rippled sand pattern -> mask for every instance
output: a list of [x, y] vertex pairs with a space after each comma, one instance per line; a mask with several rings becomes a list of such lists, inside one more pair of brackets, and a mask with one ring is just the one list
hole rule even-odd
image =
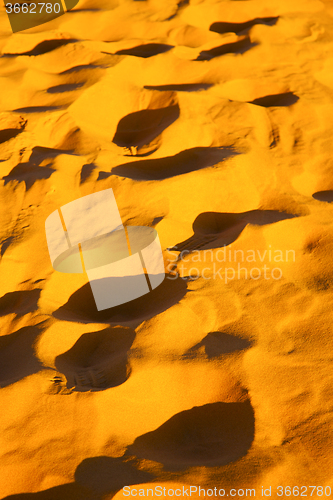
[[[327, 0], [81, 0], [71, 12], [38, 27], [12, 35], [3, 4], [0, 14], [0, 499], [22, 500], [122, 500], [122, 486], [140, 487], [198, 485], [204, 488], [255, 488], [259, 497], [261, 489], [276, 486], [332, 485], [333, 450], [333, 333], [333, 159], [333, 3]], [[78, 198], [112, 187], [124, 225], [155, 227], [159, 235], [168, 276], [155, 290], [131, 302], [98, 312], [86, 274], [65, 274], [52, 270], [45, 234], [45, 219], [56, 209]], [[241, 262], [242, 273], [228, 280], [238, 262], [220, 259], [223, 250], [257, 256]], [[253, 267], [260, 271], [264, 264], [281, 269], [279, 277], [248, 276]]]

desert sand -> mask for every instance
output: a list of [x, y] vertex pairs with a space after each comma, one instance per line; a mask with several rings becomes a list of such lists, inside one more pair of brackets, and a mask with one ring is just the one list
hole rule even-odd
[[[332, 122], [333, 108], [333, 4], [328, 0], [81, 0], [73, 10], [43, 25], [13, 34], [3, 4], [0, 8], [0, 218], [0, 498], [10, 500], [104, 500], [125, 498], [123, 486], [145, 491], [158, 485], [173, 490], [191, 485], [237, 491], [233, 498], [245, 497], [239, 490], [254, 489], [260, 498], [262, 489], [272, 488], [271, 498], [293, 498], [285, 488], [316, 486], [311, 498], [327, 498], [332, 487], [333, 433], [333, 334], [333, 160]], [[62, 273], [52, 269], [45, 233], [45, 220], [54, 210], [78, 198], [112, 187], [124, 226], [155, 227], [162, 246], [167, 278], [155, 290], [133, 301], [98, 312], [86, 274]], [[205, 498], [194, 491], [191, 498]], [[271, 269], [264, 277], [264, 264]]]

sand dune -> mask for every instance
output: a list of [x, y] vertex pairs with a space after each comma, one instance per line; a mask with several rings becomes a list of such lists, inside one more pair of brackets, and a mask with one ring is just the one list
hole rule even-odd
[[[329, 0], [81, 0], [73, 10], [41, 26], [13, 34], [3, 5], [0, 9], [0, 199], [1, 213], [0, 236], [0, 497], [4, 500], [103, 500], [124, 498], [123, 486], [146, 491], [158, 485], [172, 490], [193, 485], [204, 488], [245, 489], [273, 488], [271, 498], [291, 498], [286, 487], [317, 486], [311, 498], [325, 498], [332, 484], [332, 282], [333, 223], [332, 64], [333, 7]], [[166, 271], [164, 282], [149, 293], [127, 303], [98, 312], [87, 274], [59, 273], [52, 268], [45, 233], [45, 221], [50, 214], [73, 200], [112, 187], [124, 226], [152, 226], [159, 234]], [[204, 498], [194, 491], [191, 498]]]

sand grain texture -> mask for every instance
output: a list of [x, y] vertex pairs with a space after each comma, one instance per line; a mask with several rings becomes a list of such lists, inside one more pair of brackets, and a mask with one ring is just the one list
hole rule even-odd
[[[70, 13], [38, 27], [12, 35], [3, 4], [0, 8], [0, 407], [0, 498], [8, 500], [121, 500], [123, 485], [144, 488], [198, 485], [204, 488], [251, 488], [272, 487], [272, 498], [277, 498], [277, 486], [332, 486], [333, 392], [332, 386], [333, 318], [333, 154], [332, 131], [333, 97], [333, 9], [330, 0], [81, 0]], [[80, 197], [112, 187], [124, 225], [156, 227], [168, 273], [163, 283], [148, 295], [105, 311], [97, 311], [86, 274], [63, 274], [52, 270], [45, 234], [45, 220], [54, 210]], [[241, 260], [242, 274], [228, 280], [239, 264], [234, 258], [220, 259], [222, 250], [256, 255], [256, 260]], [[280, 278], [257, 276], [265, 264], [282, 269]], [[317, 490], [311, 498], [325, 498]], [[268, 260], [279, 252], [280, 260]]]

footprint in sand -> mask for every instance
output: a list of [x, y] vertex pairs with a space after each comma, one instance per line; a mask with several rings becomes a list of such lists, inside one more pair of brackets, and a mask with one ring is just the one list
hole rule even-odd
[[100, 179], [109, 177], [114, 174], [136, 180], [161, 180], [177, 176], [216, 165], [221, 162], [229, 158], [238, 154], [235, 150], [228, 148], [217, 148], [196, 147], [181, 152], [173, 156], [163, 158], [142, 160], [134, 162], [130, 162], [113, 168], [111, 173], [104, 172], [100, 172]]
[[187, 351], [184, 356], [186, 358], [193, 358], [197, 357], [203, 347], [204, 352], [208, 359], [216, 358], [222, 355], [244, 350], [250, 348], [252, 344], [249, 340], [231, 335], [227, 333], [217, 331], [215, 332], [211, 332], [204, 337], [202, 341], [198, 343]]
[[298, 216], [297, 215], [271, 210], [253, 210], [248, 212], [238, 213], [229, 213], [207, 212], [199, 214], [193, 223], [193, 228], [194, 234], [186, 240], [177, 244], [168, 250], [183, 252], [184, 250], [191, 252], [200, 249], [200, 250], [213, 248], [217, 248], [228, 245], [235, 241], [239, 236], [247, 224], [262, 225], [270, 224]]
[[182, 279], [168, 279], [168, 274], [165, 280], [155, 289], [148, 294], [131, 301], [131, 306], [129, 309], [128, 304], [124, 304], [111, 308], [98, 311], [95, 302], [89, 282], [72, 294], [67, 302], [53, 313], [54, 317], [62, 320], [71, 321], [79, 321], [95, 323], [110, 323], [127, 326], [134, 328], [144, 320], [148, 319], [168, 309], [182, 299], [187, 292], [187, 283]]
[[183, 411], [173, 416], [158, 428], [136, 438], [133, 444], [128, 447], [126, 454], [162, 463], [166, 470], [178, 470], [187, 468], [191, 466], [220, 466], [236, 460], [245, 455], [249, 449], [254, 438], [254, 412], [249, 400], [243, 402], [227, 403], [219, 402], [193, 407], [192, 409]]
[[56, 357], [55, 364], [57, 370], [65, 375], [68, 388], [74, 387], [76, 391], [95, 390], [100, 390], [117, 386], [125, 382], [130, 374], [130, 368], [128, 360], [128, 352], [136, 335], [132, 329], [121, 327], [111, 327], [106, 330], [84, 334], [80, 338], [70, 350]]

